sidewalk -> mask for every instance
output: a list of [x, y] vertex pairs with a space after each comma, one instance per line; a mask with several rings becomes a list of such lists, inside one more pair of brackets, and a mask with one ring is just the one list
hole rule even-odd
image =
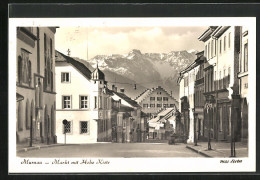
[[[211, 146], [212, 150], [208, 150], [208, 142], [197, 142], [198, 146], [194, 146], [194, 144], [187, 144], [186, 148], [187, 148], [196, 152], [206, 157], [220, 157], [225, 158], [230, 157], [231, 153], [231, 146], [230, 142], [211, 142]], [[248, 157], [248, 147], [246, 143], [237, 142], [235, 143], [236, 157]]]
[[[32, 144], [32, 147], [29, 147], [29, 143], [26, 143], [22, 144], [17, 144], [16, 147], [16, 152], [24, 152], [34, 150], [45, 148], [56, 146], [63, 146], [66, 144], [49, 144], [49, 145], [45, 143], [36, 143]], [[66, 145], [68, 145], [67, 143]]]

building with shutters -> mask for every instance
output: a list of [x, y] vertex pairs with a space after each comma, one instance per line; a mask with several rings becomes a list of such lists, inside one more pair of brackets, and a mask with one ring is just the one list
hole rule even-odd
[[178, 109], [178, 101], [166, 91], [163, 87], [159, 86], [158, 87], [149, 89], [146, 89], [145, 91], [135, 98], [135, 101], [142, 107], [142, 111], [145, 113], [150, 115], [151, 116], [156, 115], [159, 110], [163, 108], [170, 108], [176, 106]]
[[[57, 84], [56, 87], [57, 91], [56, 100], [57, 103], [56, 108], [56, 125], [57, 143], [65, 143], [64, 134], [66, 132], [66, 143], [90, 143], [102, 141], [111, 141], [112, 137], [111, 122], [111, 97], [106, 91], [106, 86], [105, 75], [98, 67], [92, 72], [82, 63], [57, 51], [56, 52], [56, 80]], [[61, 122], [65, 119], [69, 122], [65, 125]]]
[[56, 27], [17, 27], [17, 38], [16, 83], [16, 115], [17, 119], [16, 134], [16, 139], [17, 143], [27, 142], [33, 140], [33, 143], [37, 142], [48, 143], [56, 143], [55, 111], [56, 102], [55, 93], [56, 95], [55, 86], [55, 49], [54, 51], [55, 43], [55, 37]]

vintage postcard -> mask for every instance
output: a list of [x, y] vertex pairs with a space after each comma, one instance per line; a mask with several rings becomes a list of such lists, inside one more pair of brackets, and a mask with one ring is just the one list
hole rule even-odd
[[255, 17], [203, 18], [172, 18], [9, 18], [9, 173], [81, 173], [114, 172], [254, 172], [256, 167], [256, 49], [256, 21]]

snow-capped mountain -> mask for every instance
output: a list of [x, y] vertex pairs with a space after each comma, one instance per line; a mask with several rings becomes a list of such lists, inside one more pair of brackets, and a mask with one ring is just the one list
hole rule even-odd
[[[144, 87], [149, 88], [159, 86], [159, 85], [165, 88], [168, 92], [172, 92], [174, 97], [177, 99], [179, 98], [179, 88], [177, 84], [177, 79], [180, 71], [184, 69], [188, 65], [196, 59], [196, 53], [199, 51], [193, 50], [189, 50], [189, 52], [185, 50], [181, 51], [172, 51], [168, 53], [142, 53], [140, 50], [134, 49], [127, 54], [123, 55], [118, 54], [106, 55], [98, 55], [87, 61], [92, 67], [96, 67], [96, 63], [98, 62], [98, 66], [108, 74], [110, 73], [109, 81], [118, 82], [117, 86], [127, 86], [123, 83], [131, 82], [128, 85], [135, 83], [137, 84], [137, 91], [131, 88], [126, 91], [130, 97], [134, 98], [135, 95], [138, 95], [139, 91], [138, 86], [142, 90]], [[117, 75], [121, 77], [119, 82], [119, 77], [116, 77]], [[121, 78], [124, 77], [129, 80], [123, 79]], [[129, 82], [120, 82], [121, 81], [128, 81]]]

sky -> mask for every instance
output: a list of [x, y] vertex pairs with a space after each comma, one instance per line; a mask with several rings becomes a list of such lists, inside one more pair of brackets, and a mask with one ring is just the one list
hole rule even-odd
[[206, 26], [186, 27], [175, 26], [173, 27], [168, 26], [164, 27], [157, 26], [151, 27], [94, 27], [61, 27], [57, 29], [55, 37], [55, 46], [57, 50], [67, 55], [67, 50], [70, 49], [70, 55], [73, 57], [78, 57], [87, 60], [92, 58], [97, 55], [126, 54], [127, 54], [133, 49], [139, 49], [143, 53], [168, 53], [172, 51], [186, 50], [188, 51], [193, 49], [199, 51], [203, 50], [204, 44], [197, 39], [207, 28]]

